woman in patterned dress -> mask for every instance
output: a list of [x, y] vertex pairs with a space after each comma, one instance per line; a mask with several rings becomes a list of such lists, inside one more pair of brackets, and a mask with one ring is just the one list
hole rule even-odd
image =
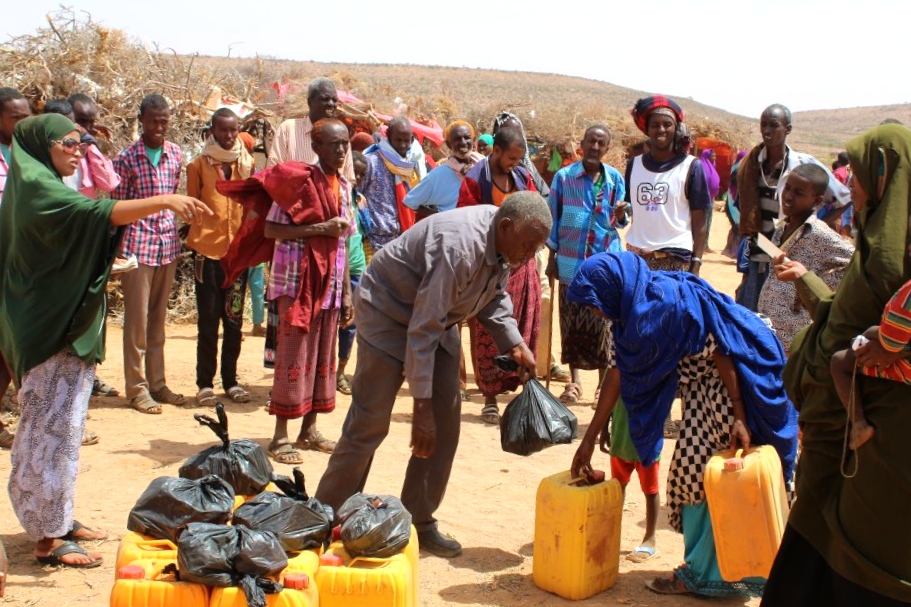
[[[668, 577], [649, 581], [648, 588], [663, 594], [693, 593], [710, 596], [760, 593], [765, 580], [752, 578], [733, 583], [721, 580], [703, 485], [703, 469], [714, 452], [754, 444], [770, 444], [778, 451], [787, 482], [791, 480], [796, 453], [797, 415], [785, 393], [781, 378], [785, 357], [779, 341], [759, 317], [716, 291], [706, 282], [688, 273], [652, 271], [635, 253], [601, 253], [584, 261], [568, 292], [568, 299], [591, 307], [612, 321], [615, 363], [620, 375], [619, 392], [628, 411], [630, 435], [644, 467], [653, 463], [661, 455], [663, 423], [678, 393], [683, 405], [683, 419], [668, 475], [667, 494], [671, 525], [685, 536], [685, 564]], [[573, 461], [573, 469], [589, 467], [597, 430], [585, 436]], [[608, 397], [618, 389], [604, 386]]]
[[76, 172], [82, 152], [79, 131], [69, 119], [55, 113], [24, 119], [16, 125], [10, 172], [0, 207], [0, 349], [18, 387], [21, 418], [12, 448], [9, 493], [12, 506], [28, 537], [36, 542], [34, 556], [43, 565], [89, 568], [101, 565], [101, 555], [89, 553], [74, 542], [103, 539], [107, 537], [76, 522], [73, 515], [78, 458], [97, 363], [104, 359], [105, 287], [114, 256], [119, 247], [120, 232], [113, 229], [168, 208], [189, 223], [212, 213], [199, 201], [183, 195], [165, 195], [129, 201], [92, 200], [67, 187], [61, 179]]

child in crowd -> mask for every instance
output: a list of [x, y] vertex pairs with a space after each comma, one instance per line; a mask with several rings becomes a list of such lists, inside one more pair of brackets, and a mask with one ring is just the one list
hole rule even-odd
[[[781, 209], [784, 217], [773, 233], [772, 242], [783, 250], [789, 259], [798, 262], [817, 275], [834, 291], [838, 286], [854, 251], [854, 247], [816, 216], [815, 209], [822, 205], [828, 186], [828, 175], [823, 168], [815, 164], [809, 163], [796, 166], [788, 175], [781, 194]], [[758, 312], [768, 317], [786, 352], [790, 350], [791, 342], [796, 333], [812, 322], [809, 312], [803, 307], [797, 295], [796, 287], [791, 283], [771, 278], [764, 283], [759, 297]]]
[[[871, 439], [875, 432], [874, 427], [867, 420], [860, 400], [857, 396], [854, 378], [855, 366], [862, 375], [911, 384], [911, 361], [906, 357], [911, 346], [911, 281], [907, 281], [885, 306], [880, 325], [871, 327], [855, 340], [850, 348], [836, 352], [831, 359], [831, 373], [840, 399], [851, 417], [850, 448], [855, 450]], [[909, 231], [911, 231], [911, 220], [909, 220]]]
[[[364, 197], [357, 189], [357, 184], [361, 182], [366, 174], [368, 167], [366, 158], [361, 152], [353, 151], [352, 156], [355, 179], [353, 185], [351, 214], [357, 221], [357, 233], [347, 238], [351, 287], [352, 295], [366, 267], [367, 261], [364, 248], [366, 229], [364, 224], [366, 204]], [[351, 353], [356, 333], [356, 328], [354, 324], [342, 327], [340, 323], [338, 339], [337, 389], [341, 394], [350, 395], [352, 391], [350, 378], [344, 373]]]

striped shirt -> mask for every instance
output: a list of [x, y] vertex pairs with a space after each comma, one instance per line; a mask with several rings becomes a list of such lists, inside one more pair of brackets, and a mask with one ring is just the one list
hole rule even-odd
[[586, 172], [581, 160], [559, 170], [553, 179], [548, 200], [554, 221], [550, 237], [546, 244], [556, 255], [559, 281], [568, 285], [573, 279], [581, 263], [591, 255], [602, 252], [621, 252], [622, 246], [613, 212], [617, 202], [624, 199], [625, 185], [623, 177], [619, 171], [605, 164], [601, 165], [603, 186], [595, 188], [595, 182]]
[[[313, 125], [308, 116], [300, 119], [290, 119], [281, 123], [276, 132], [269, 154], [267, 166], [272, 166], [287, 161], [297, 161], [309, 164], [317, 164], [319, 160], [312, 146], [312, 135]], [[341, 173], [349, 182], [354, 182], [354, 172], [351, 152], [349, 147]]]
[[[143, 142], [141, 138], [119, 153], [114, 162], [114, 169], [122, 181], [112, 194], [114, 200], [131, 200], [147, 198], [159, 195], [176, 193], [180, 179], [182, 160], [182, 152], [176, 144], [165, 140], [159, 164], [156, 168], [147, 158]], [[164, 210], [132, 223], [127, 227], [123, 240], [121, 254], [126, 257], [135, 254], [139, 263], [150, 266], [163, 266], [175, 261], [179, 256], [181, 247], [174, 214], [172, 210]]]

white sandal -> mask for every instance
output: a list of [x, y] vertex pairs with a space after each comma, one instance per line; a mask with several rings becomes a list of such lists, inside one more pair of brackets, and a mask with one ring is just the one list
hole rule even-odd
[[248, 392], [243, 388], [239, 385], [235, 385], [226, 391], [227, 396], [235, 403], [246, 403], [250, 401], [250, 396]]

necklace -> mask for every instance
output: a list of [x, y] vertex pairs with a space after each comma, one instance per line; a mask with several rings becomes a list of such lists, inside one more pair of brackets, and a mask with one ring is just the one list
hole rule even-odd
[[[773, 189], [777, 189], [777, 179], [780, 179], [780, 172], [778, 177], [776, 180], [776, 186], [774, 187], [769, 184], [763, 167], [764, 162], [760, 162], [759, 165], [762, 183], [764, 184], [766, 188]], [[782, 166], [782, 170], [787, 166], [788, 156], [790, 150], [786, 148], [785, 153], [781, 162]], [[770, 171], [770, 175], [774, 174], [774, 167], [772, 167], [772, 171]], [[776, 194], [776, 200], [777, 198], [777, 192]]]

